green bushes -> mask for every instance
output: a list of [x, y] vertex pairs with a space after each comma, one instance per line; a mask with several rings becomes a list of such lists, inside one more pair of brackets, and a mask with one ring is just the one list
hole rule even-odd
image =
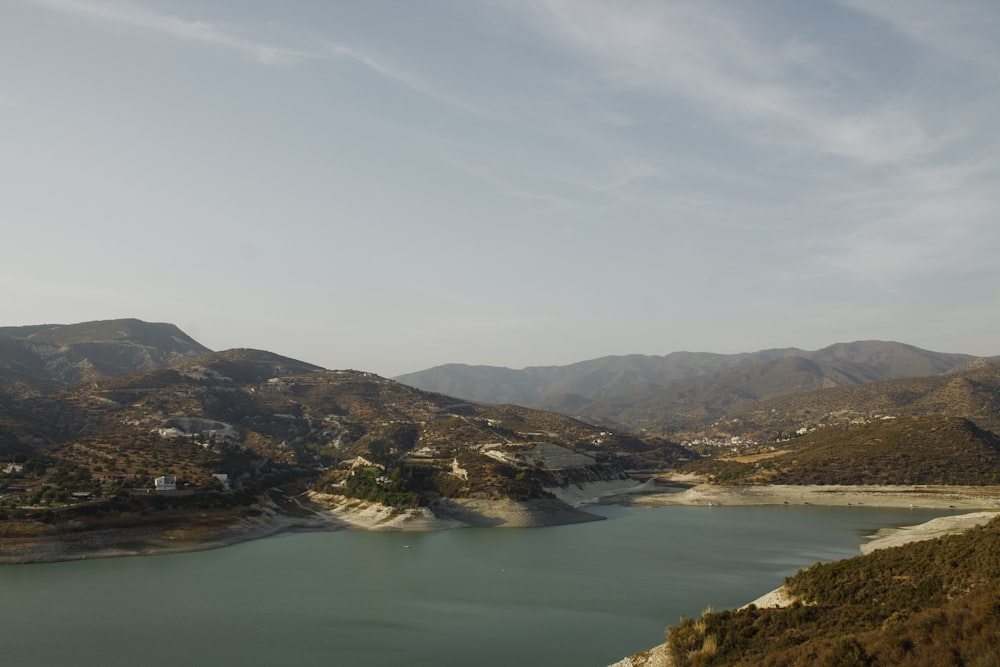
[[405, 473], [397, 471], [392, 477], [386, 477], [378, 467], [358, 467], [352, 471], [352, 475], [346, 479], [345, 495], [352, 497], [395, 507], [415, 507], [420, 505], [420, 495], [406, 487]]

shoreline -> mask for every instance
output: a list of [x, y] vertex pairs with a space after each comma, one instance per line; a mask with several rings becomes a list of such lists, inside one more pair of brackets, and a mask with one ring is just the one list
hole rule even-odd
[[429, 505], [416, 508], [400, 509], [342, 496], [308, 492], [307, 497], [320, 516], [329, 517], [343, 524], [345, 528], [372, 531], [431, 531], [483, 527], [510, 528], [534, 528], [602, 520], [602, 517], [588, 513], [555, 499], [541, 498], [519, 501], [506, 499], [440, 498]]
[[[865, 555], [879, 549], [890, 548], [964, 532], [978, 526], [983, 525], [1000, 516], [1000, 510], [991, 510], [936, 518], [916, 525], [883, 528], [865, 538], [869, 541], [859, 545], [859, 555]], [[662, 643], [611, 664], [607, 667], [674, 667], [675, 663], [668, 651], [666, 643]], [[762, 595], [738, 610], [746, 609], [752, 605], [758, 608], [785, 608], [795, 603], [797, 599], [783, 585]]]
[[[1000, 515], [1000, 510], [989, 510], [965, 514], [940, 517], [918, 524], [883, 528], [865, 537], [868, 541], [859, 545], [860, 555], [866, 555], [880, 549], [887, 549], [964, 532], [978, 526], [984, 525]], [[796, 600], [783, 585], [739, 608], [744, 609], [752, 605], [761, 608], [782, 608], [791, 606]]]
[[331, 532], [342, 530], [426, 532], [479, 527], [512, 528], [534, 528], [605, 520], [601, 516], [589, 513], [552, 498], [541, 498], [524, 501], [472, 499], [441, 499], [425, 507], [401, 509], [346, 497], [309, 492], [298, 498], [290, 498], [298, 508], [294, 513], [281, 509], [272, 502], [254, 507], [260, 513], [256, 516], [243, 516], [212, 527], [196, 525], [196, 517], [191, 516], [191, 525], [152, 525], [61, 530], [53, 528], [37, 534], [0, 537], [0, 565], [34, 564], [105, 558], [175, 554], [210, 550], [293, 532]]
[[901, 508], [982, 510], [1000, 509], [1000, 486], [965, 486], [919, 485], [905, 486], [791, 485], [727, 486], [703, 483], [690, 486], [689, 479], [681, 480], [668, 478], [660, 482], [668, 485], [672, 482], [687, 482], [685, 490], [647, 495], [632, 500], [633, 504], [652, 507], [673, 505], [704, 506], [727, 505], [734, 506], [799, 505], [839, 506], [863, 506]]
[[142, 526], [131, 528], [102, 528], [27, 537], [0, 537], [0, 565], [37, 564], [82, 560], [189, 553], [216, 549], [299, 530], [314, 530], [312, 526], [304, 523], [302, 519], [279, 513], [269, 508], [262, 508], [260, 517], [245, 517], [233, 520], [217, 531], [198, 527], [191, 529], [171, 527]]
[[621, 502], [643, 507], [739, 505], [754, 506], [781, 505], [814, 505], [986, 510], [1000, 510], [1000, 487], [894, 486], [786, 486], [728, 487], [697, 483], [698, 479], [676, 476], [659, 480], [659, 484], [676, 484], [674, 492], [650, 493], [657, 486], [655, 481], [618, 480], [602, 481], [545, 489], [555, 497], [527, 500], [441, 499], [421, 508], [400, 509], [345, 497], [309, 492], [293, 500], [300, 511], [291, 514], [273, 503], [259, 506], [260, 515], [239, 517], [215, 528], [197, 525], [124, 527], [74, 530], [20, 537], [0, 537], [0, 564], [21, 564], [194, 552], [230, 546], [285, 533], [348, 530], [385, 531], [434, 531], [473, 527], [534, 528], [604, 520], [582, 508], [602, 502]]

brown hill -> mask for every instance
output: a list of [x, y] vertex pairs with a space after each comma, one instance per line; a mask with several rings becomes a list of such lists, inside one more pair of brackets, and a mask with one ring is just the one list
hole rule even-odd
[[543, 486], [595, 479], [618, 479], [626, 468], [661, 468], [689, 453], [664, 441], [647, 441], [617, 434], [560, 415], [510, 406], [482, 406], [415, 389], [366, 372], [331, 371], [262, 351], [235, 350], [188, 359], [173, 367], [96, 382], [7, 405], [0, 417], [0, 433], [5, 433], [9, 453], [37, 462], [22, 483], [31, 490], [48, 486], [60, 494], [104, 491], [99, 481], [109, 470], [122, 473], [125, 485], [142, 486], [158, 475], [173, 475], [192, 489], [214, 488], [213, 473], [225, 473], [237, 484], [260, 486], [282, 484], [333, 491], [394, 504], [420, 504], [441, 495], [489, 498], [524, 498], [544, 495]]
[[766, 442], [790, 435], [799, 428], [864, 421], [887, 416], [922, 415], [942, 415], [968, 418], [982, 428], [1000, 432], [1000, 363], [982, 360], [961, 371], [935, 376], [884, 381], [795, 394], [761, 401], [748, 410], [734, 411], [726, 416], [726, 432], [751, 440]]
[[165, 367], [185, 358], [211, 352], [172, 324], [142, 322], [133, 318], [66, 325], [44, 325], [0, 328], [0, 394], [16, 397], [42, 394], [58, 388]]
[[793, 441], [794, 451], [768, 461], [777, 471], [771, 482], [783, 484], [814, 484], [897, 485], [932, 484], [961, 485], [1000, 485], [1000, 438], [994, 433], [982, 430], [964, 418], [935, 416], [930, 417], [909, 417], [876, 422], [844, 430], [832, 427], [817, 430]]
[[852, 386], [876, 380], [881, 376], [869, 367], [845, 362], [818, 362], [800, 357], [787, 357], [671, 382], [664, 386], [636, 386], [589, 400], [578, 397], [575, 403], [569, 403], [564, 395], [540, 402], [541, 407], [576, 415], [584, 415], [600, 423], [627, 425], [631, 428], [652, 433], [670, 433], [691, 428], [714, 420], [729, 413], [748, 409], [759, 402], [774, 397], [839, 386]]
[[773, 451], [748, 456], [745, 452], [696, 461], [686, 465], [684, 470], [704, 474], [721, 483], [759, 483], [804, 485], [1000, 485], [1000, 436], [959, 417], [927, 416], [894, 418], [856, 425], [847, 424], [823, 427], [772, 447]]

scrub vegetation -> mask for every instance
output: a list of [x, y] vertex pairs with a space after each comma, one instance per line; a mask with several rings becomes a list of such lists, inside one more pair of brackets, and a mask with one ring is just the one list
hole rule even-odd
[[1000, 519], [962, 534], [872, 552], [867, 555], [828, 564], [817, 564], [787, 579], [786, 588], [800, 600], [788, 608], [760, 609], [752, 606], [738, 611], [707, 612], [697, 619], [685, 619], [667, 631], [668, 647], [678, 665], [704, 667], [719, 665], [773, 666], [824, 665], [843, 667], [886, 665], [916, 666], [975, 665], [985, 667], [1000, 664]]
[[1000, 437], [961, 417], [930, 416], [897, 418], [853, 425], [822, 427], [775, 445], [692, 462], [682, 466], [682, 471], [703, 474], [717, 483], [811, 485], [1000, 485]]

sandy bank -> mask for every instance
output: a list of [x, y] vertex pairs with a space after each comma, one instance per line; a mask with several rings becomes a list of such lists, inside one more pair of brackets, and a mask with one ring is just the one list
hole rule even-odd
[[832, 506], [862, 506], [946, 509], [1000, 509], [1000, 486], [868, 486], [822, 485], [795, 486], [789, 485], [725, 486], [710, 484], [700, 484], [684, 491], [643, 496], [635, 499], [633, 503], [646, 506], [681, 505], [801, 505], [808, 504]]

